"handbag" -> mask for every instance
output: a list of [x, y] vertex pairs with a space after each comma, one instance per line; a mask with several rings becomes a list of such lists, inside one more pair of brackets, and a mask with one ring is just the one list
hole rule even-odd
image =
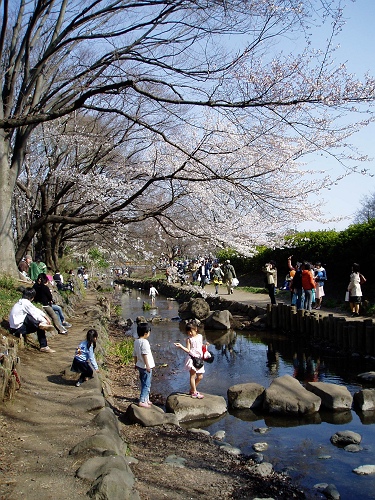
[[345, 296], [345, 302], [349, 302], [350, 295], [349, 291], [346, 291]]
[[[213, 363], [214, 359], [215, 358], [213, 353], [212, 352], [207, 350], [204, 354], [204, 362], [209, 363]], [[208, 357], [207, 355], [208, 353]]]
[[240, 281], [236, 278], [233, 278], [232, 281], [232, 287], [234, 287], [238, 286], [239, 282]]
[[204, 361], [202, 357], [197, 357], [190, 354], [188, 355], [191, 357], [194, 368], [199, 369], [203, 367], [204, 365]]

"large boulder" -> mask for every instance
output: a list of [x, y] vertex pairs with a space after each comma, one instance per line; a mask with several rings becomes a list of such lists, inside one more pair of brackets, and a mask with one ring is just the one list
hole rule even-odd
[[218, 330], [229, 330], [231, 327], [231, 322], [233, 322], [233, 318], [231, 314], [228, 310], [221, 311], [217, 310], [211, 313], [205, 320], [205, 326], [207, 329]]
[[210, 308], [207, 302], [202, 298], [194, 298], [196, 299], [191, 299], [190, 304], [190, 309], [194, 319], [195, 318], [201, 320], [205, 319], [210, 313]]
[[337, 411], [350, 410], [352, 406], [353, 400], [352, 396], [346, 387], [335, 384], [330, 383], [318, 382], [308, 382], [305, 387], [309, 391], [315, 394], [321, 398], [322, 404], [326, 409]]
[[99, 410], [105, 407], [106, 403], [105, 398], [101, 395], [96, 393], [90, 394], [85, 393], [85, 396], [78, 397], [70, 402], [72, 406], [83, 411], [87, 411], [88, 412], [92, 411]]
[[170, 413], [166, 413], [160, 408], [154, 405], [149, 408], [143, 408], [134, 404], [130, 404], [127, 409], [126, 414], [127, 419], [131, 422], [140, 424], [145, 427], [150, 427], [168, 424], [173, 425], [179, 425], [179, 422], [177, 416]]
[[374, 411], [375, 409], [375, 389], [364, 389], [355, 393], [353, 398], [355, 406], [361, 410], [362, 411]]
[[274, 379], [269, 388], [264, 391], [264, 401], [263, 408], [270, 413], [291, 414], [297, 415], [304, 414], [309, 414], [318, 412], [321, 404], [321, 398], [308, 391], [301, 385], [299, 381], [289, 375], [285, 375]]
[[108, 407], [104, 407], [97, 414], [92, 421], [92, 423], [101, 429], [107, 429], [112, 430], [116, 434], [120, 435], [120, 428], [118, 419], [112, 409]]
[[265, 388], [259, 384], [253, 383], [244, 383], [242, 384], [238, 384], [230, 387], [227, 392], [229, 406], [234, 409], [245, 409], [252, 408], [250, 409], [261, 408], [263, 405], [263, 399]]
[[352, 444], [358, 445], [361, 443], [362, 437], [361, 435], [355, 432], [351, 431], [338, 431], [333, 435], [331, 436], [330, 440], [332, 444], [343, 447]]
[[129, 482], [129, 475], [124, 474], [123, 471], [115, 468], [100, 476], [95, 480], [87, 494], [91, 498], [98, 500], [139, 500], [140, 498], [138, 492], [132, 488], [132, 478]]
[[179, 308], [179, 315], [181, 319], [197, 319], [201, 320], [205, 319], [209, 316], [210, 312], [210, 308], [208, 303], [202, 298], [193, 298], [186, 302], [182, 303]]
[[111, 431], [102, 431], [93, 436], [85, 438], [85, 439], [74, 446], [69, 452], [70, 455], [101, 455], [108, 454], [125, 456], [128, 450], [127, 445], [122, 439]]
[[93, 480], [104, 474], [108, 474], [109, 471], [113, 469], [117, 469], [128, 476], [126, 482], [131, 488], [134, 484], [134, 476], [128, 464], [123, 456], [113, 455], [102, 457], [94, 457], [90, 458], [83, 463], [76, 472], [76, 476], [82, 479]]
[[189, 395], [180, 393], [174, 393], [169, 395], [166, 402], [166, 409], [167, 411], [175, 414], [180, 422], [208, 419], [209, 418], [214, 418], [226, 413], [227, 407], [225, 399], [220, 396], [205, 394], [203, 399], [197, 399], [193, 398]]

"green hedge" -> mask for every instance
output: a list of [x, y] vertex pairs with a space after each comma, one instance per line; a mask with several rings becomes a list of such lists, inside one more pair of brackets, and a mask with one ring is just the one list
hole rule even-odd
[[304, 232], [285, 237], [285, 246], [281, 248], [272, 248], [262, 247], [257, 249], [257, 254], [251, 258], [240, 256], [234, 250], [228, 249], [219, 252], [218, 256], [221, 262], [228, 258], [234, 266], [238, 275], [246, 275], [248, 286], [263, 286], [263, 278], [261, 270], [263, 264], [271, 259], [277, 261], [279, 287], [288, 271], [287, 262], [288, 255], [293, 255], [292, 263], [305, 260], [313, 263], [320, 261], [326, 269], [328, 278], [325, 289], [326, 295], [339, 300], [343, 300], [351, 271], [351, 265], [355, 262], [360, 264], [362, 272], [367, 280], [363, 288], [364, 298], [374, 303], [375, 291], [375, 219], [370, 222], [352, 225], [342, 232], [330, 231]]

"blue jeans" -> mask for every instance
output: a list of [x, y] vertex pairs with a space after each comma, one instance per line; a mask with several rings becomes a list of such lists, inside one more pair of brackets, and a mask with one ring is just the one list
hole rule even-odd
[[140, 402], [148, 402], [149, 398], [152, 376], [152, 370], [149, 372], [145, 369], [138, 367], [137, 367], [141, 384]]
[[297, 298], [296, 303], [297, 309], [302, 309], [303, 294], [303, 290], [298, 288], [299, 289], [294, 289], [294, 293], [296, 294]]
[[59, 305], [53, 304], [52, 303], [52, 308], [55, 312], [60, 320], [60, 321], [62, 325], [65, 321], [65, 318], [61, 307]]
[[304, 290], [305, 294], [304, 309], [310, 311], [311, 311], [312, 299], [312, 290]]

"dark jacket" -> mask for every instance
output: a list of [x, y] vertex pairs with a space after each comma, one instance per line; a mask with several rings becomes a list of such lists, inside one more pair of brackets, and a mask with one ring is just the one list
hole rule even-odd
[[38, 283], [34, 283], [33, 287], [36, 291], [35, 302], [41, 303], [43, 306], [47, 306], [52, 304], [53, 302], [53, 297], [50, 289], [47, 285]]
[[290, 287], [292, 289], [302, 289], [302, 271], [299, 269], [297, 269], [292, 279], [292, 281]]

